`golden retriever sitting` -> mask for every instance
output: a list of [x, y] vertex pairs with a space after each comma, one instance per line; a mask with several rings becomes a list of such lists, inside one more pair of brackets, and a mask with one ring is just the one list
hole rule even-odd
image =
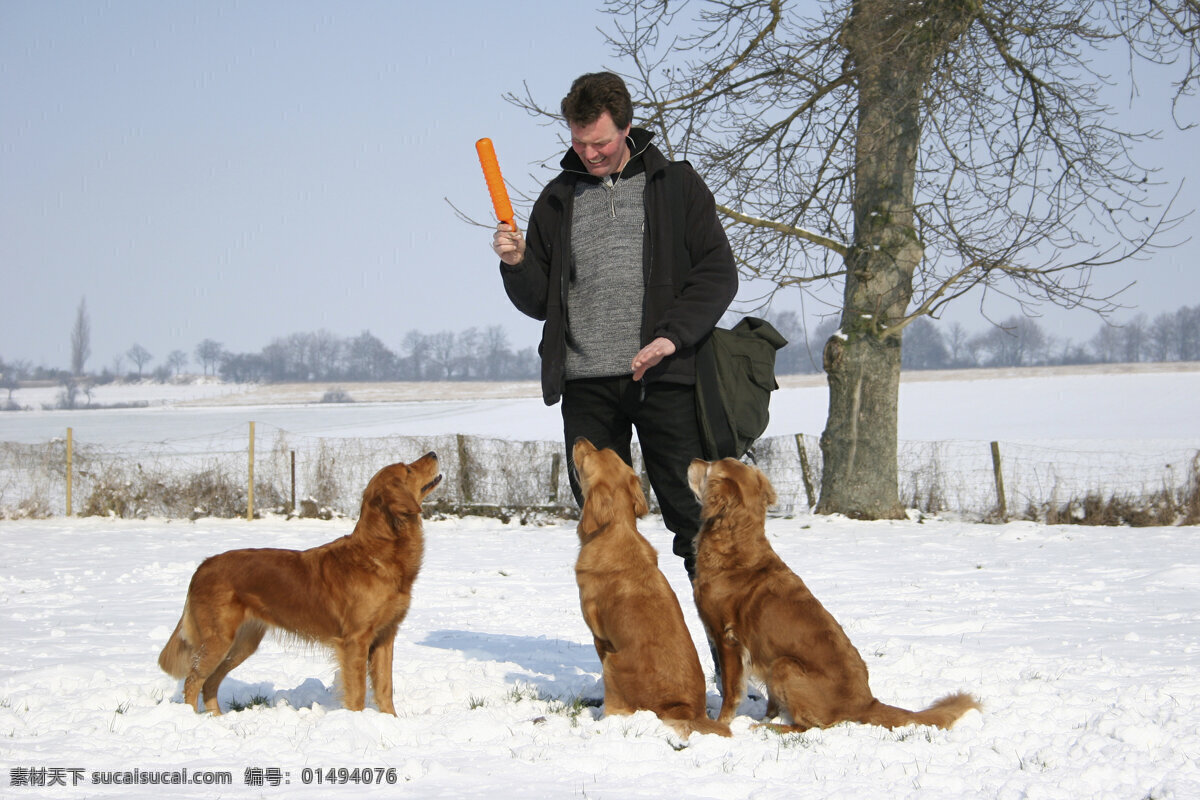
[[746, 671], [767, 685], [769, 718], [784, 710], [793, 724], [769, 726], [781, 732], [793, 732], [850, 721], [893, 728], [914, 723], [948, 728], [967, 710], [980, 708], [975, 698], [963, 693], [949, 695], [922, 712], [914, 712], [880, 703], [869, 690], [867, 666], [839, 624], [773, 550], [765, 535], [766, 510], [776, 499], [773, 489], [761, 471], [730, 458], [718, 462], [692, 461], [688, 471], [689, 484], [702, 505], [702, 526], [698, 536], [694, 591], [698, 612], [717, 650], [722, 680], [723, 703], [718, 719], [727, 724], [733, 719], [745, 689]]
[[727, 724], [712, 721], [707, 717], [705, 683], [697, 652], [688, 631], [678, 600], [658, 566], [656, 549], [637, 531], [635, 519], [649, 512], [637, 475], [612, 449], [597, 450], [587, 439], [579, 438], [573, 445], [573, 459], [584, 497], [578, 531], [581, 547], [575, 568], [583, 616], [594, 637], [594, 643], [602, 665], [606, 714], [626, 715], [643, 709], [652, 711], [684, 738], [695, 732], [731, 735]]
[[350, 535], [305, 551], [278, 549], [243, 549], [223, 553], [203, 560], [191, 579], [181, 620], [158, 658], [160, 667], [173, 677], [184, 678], [184, 700], [195, 709], [202, 688], [205, 710], [219, 715], [218, 688], [224, 677], [254, 652], [268, 628], [276, 628], [303, 639], [333, 646], [341, 669], [345, 706], [353, 711], [364, 709], [368, 668], [379, 711], [394, 715], [392, 673], [394, 637], [410, 606], [411, 590], [423, 557], [421, 502], [440, 482], [437, 456], [430, 452], [410, 465], [399, 463], [381, 469], [365, 487], [359, 521]]

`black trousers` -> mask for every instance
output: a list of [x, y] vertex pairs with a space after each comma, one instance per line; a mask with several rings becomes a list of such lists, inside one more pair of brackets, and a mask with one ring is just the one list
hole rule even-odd
[[598, 448], [612, 448], [627, 464], [632, 464], [631, 450], [632, 432], [636, 430], [647, 474], [666, 526], [674, 535], [672, 551], [683, 559], [689, 578], [694, 574], [695, 540], [700, 524], [700, 506], [687, 483], [687, 470], [692, 459], [702, 457], [693, 386], [661, 382], [646, 384], [634, 382], [630, 376], [567, 381], [562, 400], [564, 432], [571, 487], [581, 508], [583, 501], [572, 458], [573, 443], [579, 437], [586, 437]]

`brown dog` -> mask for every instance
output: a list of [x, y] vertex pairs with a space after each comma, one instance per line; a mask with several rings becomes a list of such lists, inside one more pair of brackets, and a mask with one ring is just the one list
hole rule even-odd
[[718, 720], [727, 723], [733, 719], [745, 689], [746, 671], [767, 685], [769, 719], [782, 709], [791, 717], [792, 724], [769, 726], [781, 732], [793, 732], [850, 721], [893, 728], [915, 723], [948, 728], [967, 710], [980, 707], [970, 694], [951, 694], [918, 713], [880, 703], [869, 689], [867, 667], [839, 624], [773, 550], [765, 535], [766, 510], [776, 499], [773, 489], [761, 471], [730, 458], [718, 462], [692, 461], [688, 471], [689, 484], [702, 505], [702, 525], [698, 538], [694, 594], [699, 614], [717, 650], [722, 680], [723, 703]]
[[581, 545], [575, 569], [583, 616], [594, 637], [594, 643], [602, 665], [606, 714], [625, 715], [643, 709], [652, 711], [684, 738], [695, 732], [731, 736], [728, 725], [709, 720], [706, 709], [705, 679], [677, 598], [657, 565], [657, 551], [637, 530], [635, 519], [649, 512], [637, 475], [612, 449], [597, 450], [587, 439], [579, 438], [573, 446], [573, 460], [585, 500], [578, 528]]
[[350, 710], [364, 709], [368, 667], [379, 711], [395, 715], [392, 694], [393, 639], [410, 606], [411, 590], [423, 557], [421, 502], [440, 482], [437, 455], [429, 453], [410, 465], [399, 463], [383, 468], [370, 480], [364, 492], [359, 520], [350, 535], [305, 551], [278, 549], [244, 549], [221, 553], [202, 562], [192, 577], [181, 620], [158, 658], [160, 667], [173, 677], [184, 678], [184, 700], [195, 709], [202, 687], [205, 710], [219, 715], [218, 687], [225, 676], [254, 652], [268, 628], [277, 628], [297, 637], [334, 647], [341, 670], [345, 705]]

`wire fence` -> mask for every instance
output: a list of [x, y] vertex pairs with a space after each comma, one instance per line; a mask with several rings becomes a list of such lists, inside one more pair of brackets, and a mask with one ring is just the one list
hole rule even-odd
[[[523, 441], [460, 435], [331, 438], [299, 435], [272, 425], [251, 426], [169, 441], [98, 445], [69, 436], [38, 444], [0, 442], [0, 517], [46, 517], [64, 515], [188, 518], [272, 514], [357, 517], [363, 486], [381, 466], [437, 452], [444, 480], [426, 508], [435, 513], [483, 514], [526, 521], [541, 516], [576, 517], [561, 442]], [[1106, 524], [1200, 524], [1200, 451], [1184, 447], [1164, 449], [1146, 445], [1108, 450], [975, 441], [903, 442], [899, 444], [899, 490], [902, 504], [921, 513], [956, 513], [977, 519], [1009, 519]], [[822, 458], [817, 436], [799, 434], [761, 439], [752, 452], [753, 461], [770, 478], [779, 498], [774, 515], [808, 513], [819, 499]], [[634, 444], [634, 468], [642, 472], [640, 452]]]

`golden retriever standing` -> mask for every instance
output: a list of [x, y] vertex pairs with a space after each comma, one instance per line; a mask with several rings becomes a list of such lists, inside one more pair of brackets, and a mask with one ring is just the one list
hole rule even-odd
[[573, 443], [573, 458], [584, 499], [578, 530], [581, 546], [575, 569], [583, 616], [594, 637], [594, 643], [602, 665], [606, 714], [626, 715], [643, 709], [652, 711], [684, 738], [695, 732], [731, 736], [728, 724], [713, 721], [707, 717], [705, 683], [702, 669], [677, 598], [658, 566], [656, 549], [637, 531], [635, 519], [648, 513], [648, 506], [635, 472], [611, 449], [598, 450], [584, 437]]
[[770, 726], [780, 732], [793, 732], [850, 721], [892, 728], [916, 723], [948, 728], [967, 710], [980, 708], [974, 697], [960, 693], [946, 696], [924, 711], [914, 712], [880, 703], [869, 690], [867, 666], [839, 624], [773, 550], [765, 535], [766, 510], [776, 499], [773, 489], [761, 471], [730, 458], [718, 462], [692, 461], [688, 471], [689, 484], [702, 505], [702, 526], [698, 536], [694, 594], [699, 614], [717, 649], [722, 681], [723, 704], [718, 719], [730, 723], [745, 691], [746, 671], [767, 685], [769, 718], [784, 710], [793, 724]]
[[345, 706], [353, 711], [364, 709], [368, 668], [379, 711], [394, 715], [392, 672], [394, 637], [410, 605], [411, 590], [423, 557], [421, 502], [440, 482], [437, 456], [430, 452], [410, 465], [399, 463], [381, 469], [365, 487], [359, 521], [350, 535], [305, 551], [278, 549], [244, 549], [221, 553], [202, 562], [192, 577], [181, 620], [158, 658], [160, 667], [173, 677], [184, 678], [184, 701], [195, 709], [202, 688], [205, 710], [219, 715], [218, 688], [224, 677], [254, 652], [268, 628], [277, 628], [303, 639], [333, 646], [341, 669]]

